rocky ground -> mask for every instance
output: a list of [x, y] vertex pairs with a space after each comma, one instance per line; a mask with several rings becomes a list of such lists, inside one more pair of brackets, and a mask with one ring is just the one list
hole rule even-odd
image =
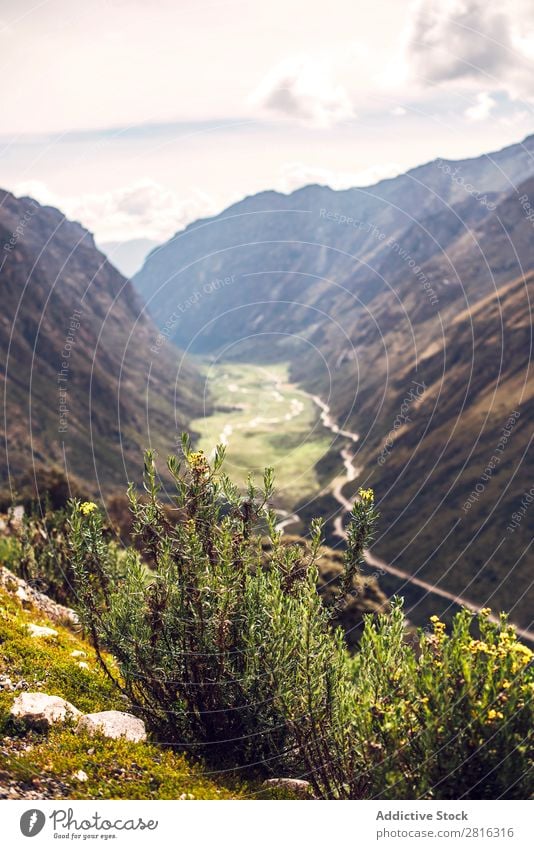
[[39, 593], [4, 567], [0, 568], [0, 799], [151, 799], [218, 799], [243, 797], [243, 788], [212, 780], [183, 756], [148, 740], [143, 722], [128, 712], [128, 706], [98, 666], [93, 649], [83, 638], [74, 613]]

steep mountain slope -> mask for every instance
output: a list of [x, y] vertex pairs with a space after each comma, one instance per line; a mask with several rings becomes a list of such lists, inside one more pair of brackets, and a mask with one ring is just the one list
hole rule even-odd
[[[386, 294], [394, 276], [407, 276], [409, 262], [420, 264], [438, 256], [445, 259], [450, 243], [480, 223], [491, 212], [494, 202], [534, 172], [534, 137], [527, 138], [524, 143], [478, 159], [455, 163], [437, 160], [401, 176], [364, 189], [334, 191], [326, 187], [309, 186], [287, 196], [268, 191], [242, 200], [215, 218], [196, 222], [151, 253], [134, 282], [161, 328], [181, 346], [207, 352], [252, 336], [254, 341], [240, 345], [250, 353], [263, 355], [265, 348], [272, 349], [273, 338], [263, 347], [257, 333], [266, 328], [306, 335], [316, 324], [323, 328], [333, 306], [348, 301], [350, 318], [379, 293]], [[423, 292], [428, 302], [433, 295], [447, 299], [448, 293], [443, 291], [443, 276], [454, 279], [454, 269], [446, 262], [438, 267]], [[291, 339], [279, 337], [278, 346], [291, 349]]]
[[[529, 490], [525, 457], [532, 429], [531, 310], [534, 264], [534, 140], [531, 135], [524, 143], [478, 159], [449, 163], [439, 160], [371, 188], [337, 192], [313, 185], [287, 196], [269, 192], [246, 199], [213, 219], [195, 223], [151, 254], [135, 281], [165, 335], [173, 336], [181, 345], [227, 358], [292, 359], [292, 377], [327, 402], [342, 428], [362, 434], [354, 463], [363, 469], [362, 480], [377, 487], [383, 519], [375, 550], [409, 572], [482, 602], [513, 609], [516, 621], [529, 625], [532, 605], [530, 540], [528, 511], [513, 532], [506, 530]], [[323, 498], [313, 505], [295, 505], [304, 517], [337, 507]], [[480, 481], [507, 429], [506, 443], [485, 480]], [[482, 482], [484, 488], [467, 508], [463, 505]], [[331, 458], [320, 464], [330, 472]]]
[[60, 212], [2, 191], [0, 197], [0, 277], [3, 308], [0, 320], [1, 379], [3, 395], [2, 443], [0, 462], [2, 480], [11, 480], [32, 465], [61, 465], [69, 475], [79, 476], [92, 489], [100, 485], [105, 491], [139, 477], [142, 448], [150, 443], [164, 451], [171, 450], [177, 433], [198, 413], [196, 372], [168, 347], [155, 348], [157, 332], [130, 285], [96, 248], [91, 235], [79, 225], [66, 220]]
[[[401, 243], [421, 266], [421, 273], [389, 267], [389, 298], [378, 292], [359, 314], [352, 308], [348, 293], [333, 306], [332, 315], [344, 326], [351, 348], [342, 342], [332, 323], [311, 337], [331, 367], [328, 386], [320, 373], [311, 383], [316, 392], [329, 392], [331, 406], [340, 421], [363, 434], [357, 461], [380, 497], [384, 531], [375, 546], [381, 555], [419, 577], [486, 603], [512, 610], [516, 621], [530, 625], [533, 607], [530, 493], [528, 457], [534, 418], [532, 358], [532, 305], [534, 297], [534, 248], [531, 199], [534, 195], [534, 182], [531, 177], [450, 242], [446, 250], [422, 261], [415, 245], [416, 234], [407, 231]], [[447, 279], [434, 305], [423, 286]], [[297, 359], [294, 376], [309, 384], [310, 378], [304, 362]]]
[[[453, 317], [443, 333], [419, 351], [418, 363], [395, 369], [384, 393], [378, 422], [367, 432], [357, 460], [365, 468], [366, 483], [375, 487], [380, 500], [383, 532], [375, 547], [390, 563], [402, 564], [419, 577], [499, 608], [511, 610], [514, 620], [529, 625], [532, 617], [532, 517], [524, 513], [517, 527], [514, 521], [532, 484], [528, 458], [534, 422], [534, 371], [532, 367], [532, 304], [534, 297], [534, 273], [512, 281]], [[376, 412], [370, 385], [358, 416], [362, 420]]]

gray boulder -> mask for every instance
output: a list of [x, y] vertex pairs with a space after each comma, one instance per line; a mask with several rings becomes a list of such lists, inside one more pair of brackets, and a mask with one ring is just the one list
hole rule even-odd
[[49, 638], [58, 636], [58, 632], [54, 629], [47, 626], [43, 626], [32, 623], [29, 623], [27, 626], [30, 636], [38, 638]]
[[14, 701], [10, 711], [10, 716], [35, 728], [46, 729], [55, 723], [61, 723], [81, 716], [81, 712], [70, 703], [59, 697], [50, 695], [40, 692], [22, 692]]
[[146, 729], [143, 721], [128, 713], [114, 710], [82, 715], [76, 727], [77, 733], [86, 732], [92, 735], [98, 734], [113, 739], [124, 738], [133, 742], [141, 742], [147, 739]]

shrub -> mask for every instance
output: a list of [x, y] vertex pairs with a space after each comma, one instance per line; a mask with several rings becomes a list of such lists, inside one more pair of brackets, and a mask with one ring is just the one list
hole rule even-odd
[[[176, 485], [175, 518], [169, 521], [168, 508], [161, 503], [152, 453], [147, 454], [145, 466], [146, 498], [129, 491], [135, 546], [120, 560], [106, 539], [101, 515], [92, 503], [74, 503], [70, 520], [73, 566], [81, 616], [91, 635], [104, 668], [161, 741], [198, 752], [217, 766], [259, 765], [309, 779], [320, 798], [526, 798], [533, 793], [532, 699], [534, 684], [532, 652], [520, 643], [503, 615], [496, 624], [485, 610], [476, 619], [465, 609], [455, 616], [450, 634], [436, 616], [428, 633], [420, 631], [417, 645], [407, 642], [402, 603], [395, 599], [390, 613], [367, 619], [358, 652], [350, 656], [340, 630], [332, 626], [346, 602], [376, 518], [372, 492], [362, 489], [352, 515], [339, 591], [326, 601], [319, 596], [317, 562], [321, 532], [320, 523], [313, 523], [310, 546], [284, 544], [266, 505], [272, 492], [273, 474], [267, 469], [262, 489], [250, 482], [243, 496], [221, 471], [223, 452], [219, 448], [212, 466], [184, 441], [184, 464], [171, 457], [168, 466]], [[120, 676], [105, 662], [105, 648], [115, 656]]]
[[[4, 562], [17, 574], [38, 590], [45, 593], [61, 604], [72, 606], [76, 604], [70, 535], [69, 510], [53, 510], [49, 507], [39, 512], [25, 513], [20, 526], [9, 539], [11, 550], [10, 555]], [[118, 562], [120, 558], [120, 549], [113, 541], [113, 532], [106, 526], [102, 526], [103, 538], [110, 543], [107, 548], [107, 556]]]
[[[129, 494], [134, 520], [133, 533], [152, 569], [147, 568], [136, 551], [128, 550], [120, 576], [108, 553], [99, 512], [76, 503], [71, 516], [73, 560], [82, 619], [91, 633], [97, 648], [107, 647], [118, 661], [122, 679], [116, 681], [161, 740], [188, 747], [214, 762], [281, 764], [298, 760], [290, 732], [294, 721], [286, 719], [284, 693], [288, 690], [300, 694], [302, 706], [328, 696], [328, 679], [317, 675], [317, 662], [334, 670], [345, 655], [340, 635], [330, 632], [329, 615], [318, 596], [316, 559], [320, 541], [320, 524], [314, 523], [310, 550], [281, 544], [281, 535], [275, 531], [276, 517], [265, 508], [272, 491], [272, 471], [266, 470], [262, 489], [249, 482], [243, 496], [221, 471], [223, 451], [218, 449], [212, 469], [201, 452], [192, 452], [185, 441], [183, 466], [173, 457], [167, 463], [176, 485], [176, 520], [170, 523], [160, 499], [152, 453], [147, 454], [145, 466], [146, 498], [140, 499], [132, 487]], [[271, 538], [268, 554], [261, 549], [264, 532]], [[102, 593], [103, 605], [95, 604], [95, 589]], [[310, 688], [321, 694], [311, 699]]]
[[420, 631], [417, 649], [406, 642], [401, 602], [395, 601], [391, 614], [380, 615], [376, 622], [367, 621], [358, 653], [351, 659], [352, 687], [347, 684], [345, 669], [341, 685], [336, 680], [336, 712], [330, 712], [325, 728], [324, 748], [330, 757], [324, 759], [309, 736], [302, 735], [299, 744], [308, 757], [321, 796], [341, 798], [426, 798], [447, 799], [470, 798], [530, 798], [534, 789], [533, 701], [534, 677], [531, 651], [519, 642], [504, 615], [496, 625], [484, 610], [476, 619], [480, 639], [472, 635], [473, 614], [465, 609], [456, 615], [450, 635], [438, 617], [432, 617], [432, 633]]
[[62, 604], [72, 605], [74, 598], [73, 575], [68, 540], [67, 513], [63, 510], [46, 509], [41, 515], [35, 512], [24, 515], [21, 526], [17, 533], [20, 550], [20, 556], [15, 568], [16, 572], [38, 590], [47, 594]]

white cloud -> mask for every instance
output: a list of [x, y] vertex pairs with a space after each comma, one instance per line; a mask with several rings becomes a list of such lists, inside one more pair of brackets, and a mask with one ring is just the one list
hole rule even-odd
[[319, 128], [328, 127], [355, 117], [355, 110], [345, 86], [336, 79], [336, 69], [333, 61], [325, 57], [300, 56], [285, 60], [269, 72], [251, 98], [252, 102], [277, 115], [298, 120]]
[[361, 187], [375, 184], [379, 180], [394, 176], [402, 172], [402, 168], [399, 164], [392, 162], [375, 165], [360, 171], [350, 172], [311, 166], [300, 162], [293, 162], [284, 166], [280, 177], [276, 184], [276, 190], [287, 193], [307, 185], [313, 184], [326, 185], [335, 190], [342, 190], [355, 187]]
[[486, 92], [482, 92], [477, 95], [475, 104], [464, 111], [464, 116], [472, 121], [479, 121], [487, 119], [492, 111], [496, 106], [498, 102]]
[[98, 242], [115, 241], [142, 238], [164, 241], [191, 222], [201, 217], [212, 215], [219, 210], [213, 198], [200, 191], [193, 192], [186, 200], [181, 200], [170, 190], [151, 180], [139, 180], [131, 185], [101, 193], [85, 193], [75, 197], [61, 196], [50, 191], [44, 183], [32, 181], [17, 184], [14, 191], [16, 195], [29, 195], [43, 204], [59, 208], [67, 217], [78, 221], [96, 235]]
[[[521, 0], [502, 0], [498, 5], [489, 3], [485, 0], [421, 0], [413, 8], [404, 46], [404, 58], [409, 76], [421, 86], [440, 84], [452, 84], [473, 89], [483, 84], [486, 91], [504, 91], [512, 98], [532, 99], [532, 57], [534, 46], [532, 35], [534, 20], [532, 5]], [[517, 28], [520, 21], [522, 32]]]

